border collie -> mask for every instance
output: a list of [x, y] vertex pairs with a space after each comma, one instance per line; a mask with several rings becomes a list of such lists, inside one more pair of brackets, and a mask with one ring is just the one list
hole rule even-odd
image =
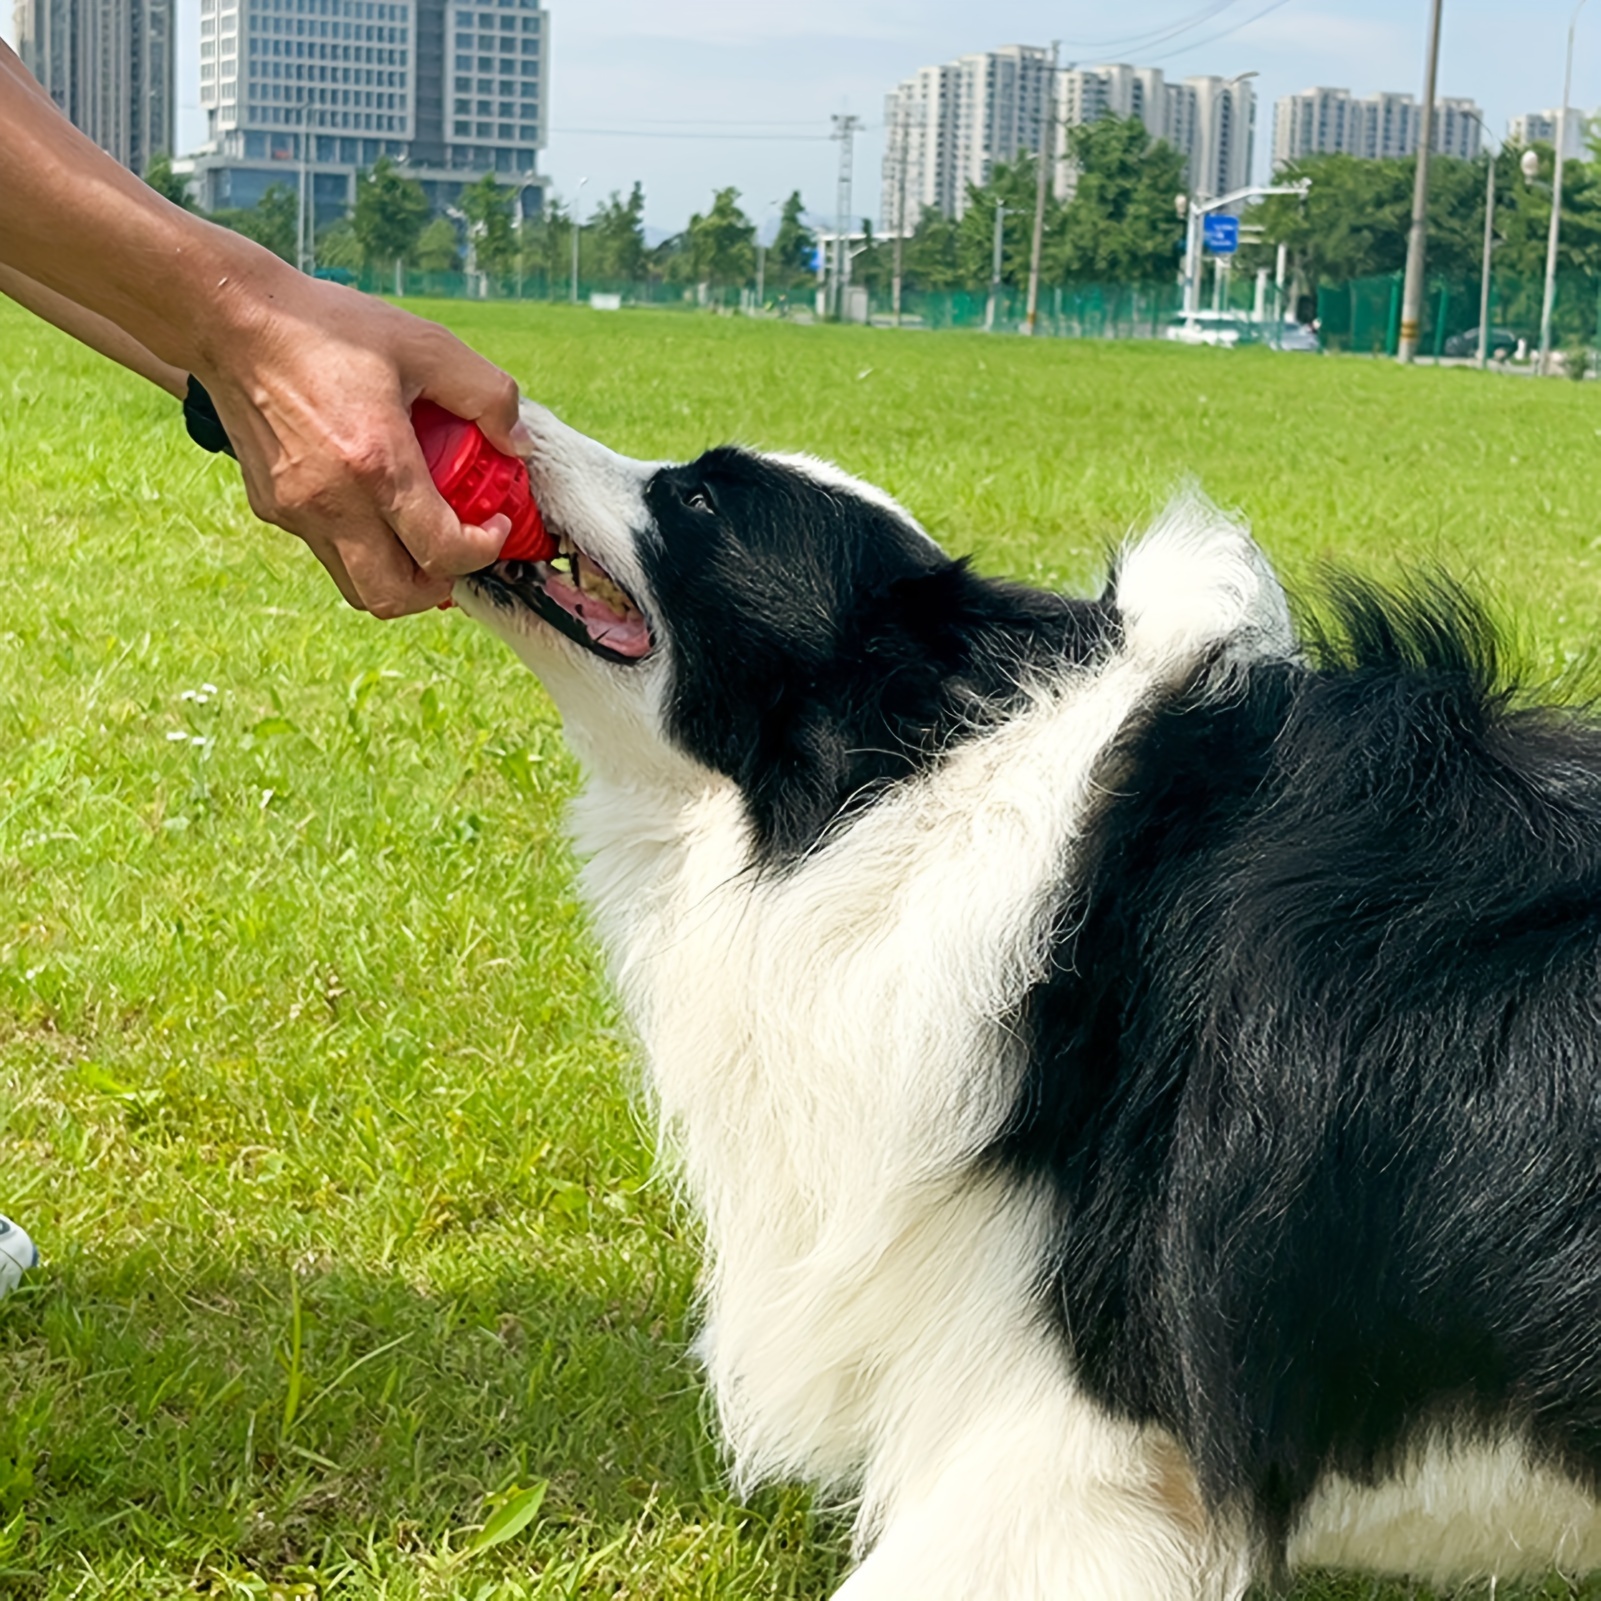
[[459, 588], [463, 608], [500, 634], [550, 688], [589, 778], [575, 815], [587, 896], [647, 1066], [663, 1141], [705, 1234], [703, 1357], [739, 1483], [802, 1477], [854, 1507], [860, 1562], [839, 1601], [1228, 1601], [1307, 1564], [1395, 1572], [1441, 1581], [1601, 1563], [1601, 730], [1514, 694], [1480, 612], [1443, 582], [1392, 598], [1350, 583], [1333, 595], [1334, 626], [1300, 639], [1270, 566], [1242, 528], [1191, 496], [1124, 553], [1100, 599], [1069, 599], [979, 577], [884, 494], [814, 460], [719, 449], [684, 467], [627, 461], [530, 406], [534, 487], [563, 553], [548, 564], [495, 566]]

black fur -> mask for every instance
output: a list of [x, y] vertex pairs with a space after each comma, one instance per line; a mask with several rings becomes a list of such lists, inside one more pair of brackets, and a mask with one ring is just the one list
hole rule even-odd
[[1015, 703], [1020, 680], [1032, 671], [1089, 660], [1103, 649], [1113, 631], [1108, 608], [979, 578], [963, 563], [949, 559], [892, 512], [822, 486], [802, 471], [733, 449], [719, 449], [690, 465], [660, 471], [646, 492], [653, 523], [641, 549], [653, 592], [671, 624], [675, 670], [670, 717], [674, 736], [693, 756], [738, 782], [745, 797], [763, 863], [777, 866], [805, 854], [836, 824], [892, 783], [911, 776]]
[[1168, 1427], [1189, 1449], [1210, 1503], [1247, 1514], [1275, 1560], [1318, 1476], [1331, 1468], [1369, 1482], [1430, 1422], [1476, 1431], [1525, 1430], [1538, 1453], [1591, 1486], [1601, 1481], [1601, 733], [1574, 714], [1519, 706], [1498, 665], [1493, 628], [1460, 594], [1436, 584], [1398, 601], [1346, 584], [1335, 598], [1340, 623], [1307, 664], [1258, 664], [1221, 697], [1203, 681], [1147, 717], [1111, 762], [1090, 862], [1075, 864], [1058, 919], [1054, 968], [1018, 1018], [1030, 1058], [1014, 1121], [992, 1159], [1020, 1175], [1045, 1176], [1060, 1199], [1061, 1251], [1048, 1291], [1086, 1387], [1117, 1413]]

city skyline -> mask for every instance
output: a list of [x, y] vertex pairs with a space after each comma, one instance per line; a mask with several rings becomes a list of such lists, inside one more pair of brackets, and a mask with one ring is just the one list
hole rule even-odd
[[[1271, 161], [1271, 107], [1312, 84], [1348, 84], [1361, 94], [1385, 89], [1421, 95], [1427, 5], [1419, 0], [1398, 11], [1391, 0], [1285, 0], [1264, 15], [1269, 0], [1241, 0], [1205, 24], [1154, 44], [1141, 43], [1198, 14], [1197, 0], [1121, 0], [1118, 8], [1070, 11], [1044, 0], [996, 0], [980, 14], [951, 0], [819, 0], [804, 10], [749, 5], [748, 0], [676, 0], [668, 6], [636, 0], [552, 0], [551, 137], [540, 164], [559, 196], [571, 198], [581, 178], [586, 213], [610, 191], [643, 182], [652, 230], [676, 229], [723, 184], [740, 188], [748, 212], [771, 229], [779, 202], [798, 187], [815, 215], [832, 213], [838, 150], [828, 139], [829, 114], [854, 111], [868, 125], [857, 146], [855, 211], [876, 216], [885, 143], [883, 97], [921, 64], [1022, 42], [1044, 45], [1073, 28], [1062, 49], [1063, 65], [1135, 60], [1162, 67], [1168, 78], [1257, 71], [1256, 177], [1265, 177]], [[1492, 133], [1501, 138], [1513, 118], [1553, 106], [1561, 99], [1562, 55], [1572, 0], [1520, 0], [1519, 5], [1454, 0], [1446, 15], [1439, 92], [1478, 101]], [[178, 0], [179, 147], [192, 151], [205, 137], [199, 102], [199, 0]], [[1579, 22], [1573, 101], [1588, 112], [1601, 100], [1601, 13]], [[0, 29], [16, 43], [10, 8], [0, 0]]]
[[24, 62], [62, 111], [101, 147], [135, 172], [143, 172], [155, 156], [172, 150], [175, 132], [176, 80], [174, 0], [17, 0], [13, 10], [14, 41]]

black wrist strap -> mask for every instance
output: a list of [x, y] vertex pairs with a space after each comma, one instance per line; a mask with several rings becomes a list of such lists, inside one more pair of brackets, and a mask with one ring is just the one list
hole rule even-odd
[[233, 458], [236, 454], [210, 395], [198, 379], [190, 374], [183, 409], [187, 431], [194, 442], [208, 452], [225, 454]]

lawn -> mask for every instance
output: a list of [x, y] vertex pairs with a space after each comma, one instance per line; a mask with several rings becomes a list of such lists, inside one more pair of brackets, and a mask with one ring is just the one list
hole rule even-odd
[[[822, 1597], [845, 1568], [838, 1527], [794, 1489], [736, 1502], [724, 1483], [691, 1359], [694, 1233], [653, 1171], [649, 1135], [627, 1090], [635, 1067], [574, 896], [559, 815], [578, 778], [542, 690], [487, 636], [452, 614], [383, 626], [346, 611], [309, 555], [250, 519], [231, 463], [203, 457], [185, 439], [175, 405], [0, 304], [0, 968], [0, 1203], [41, 1241], [47, 1265], [0, 1308], [0, 1594], [26, 1597], [235, 1595], [707, 1598]], [[1333, 558], [1369, 572], [1434, 561], [1481, 582], [1523, 626], [1528, 659], [1554, 674], [1597, 639], [1601, 387], [1278, 355], [761, 325], [680, 314], [431, 306], [574, 424], [633, 454], [678, 457], [727, 438], [830, 455], [902, 496], [949, 547], [1041, 584], [1089, 585], [1113, 542], [1188, 475], [1245, 512], [1292, 580]], [[1415, 1594], [1314, 1580], [1302, 1601]]]

